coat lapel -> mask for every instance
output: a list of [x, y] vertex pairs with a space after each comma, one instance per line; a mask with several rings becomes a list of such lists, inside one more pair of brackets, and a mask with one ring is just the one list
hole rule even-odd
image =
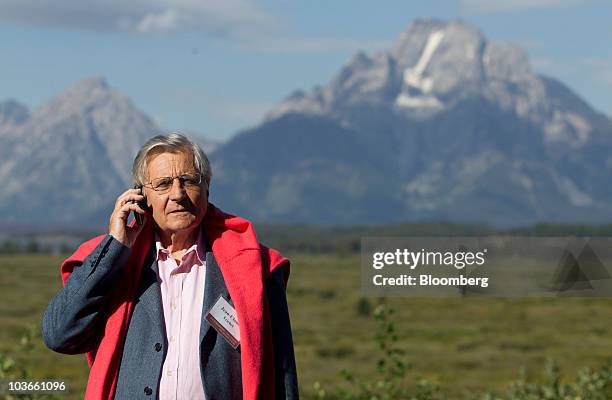
[[206, 318], [208, 312], [219, 298], [221, 296], [222, 296], [229, 300], [229, 294], [220, 269], [211, 250], [207, 250], [206, 257], [205, 287], [202, 311], [200, 333], [200, 343], [201, 343], [211, 327]]
[[142, 271], [141, 284], [141, 293], [139, 297], [140, 301], [150, 318], [155, 328], [160, 332], [162, 336], [165, 336], [165, 329], [162, 318], [162, 304], [160, 283], [158, 279], [158, 266], [155, 254], [155, 246], [152, 246], [145, 261], [145, 267]]

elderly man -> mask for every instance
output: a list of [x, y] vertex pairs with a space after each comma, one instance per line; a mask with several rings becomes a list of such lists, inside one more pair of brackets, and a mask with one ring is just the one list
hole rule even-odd
[[[85, 398], [92, 399], [298, 399], [297, 377], [285, 290], [289, 269], [289, 261], [259, 243], [249, 221], [222, 212], [208, 201], [211, 172], [210, 163], [200, 147], [182, 135], [173, 133], [152, 138], [144, 144], [134, 160], [133, 177], [137, 188], [127, 190], [118, 197], [109, 222], [109, 233], [84, 243], [61, 267], [64, 288], [52, 299], [43, 316], [42, 331], [46, 345], [55, 351], [68, 354], [86, 353], [91, 368]], [[132, 212], [141, 217], [128, 224], [128, 217]]]

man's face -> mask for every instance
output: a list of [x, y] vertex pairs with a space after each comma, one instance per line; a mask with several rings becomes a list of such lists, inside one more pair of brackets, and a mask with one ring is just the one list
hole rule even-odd
[[[151, 187], [145, 186], [145, 192], [148, 206], [152, 207], [153, 218], [160, 229], [169, 234], [184, 230], [191, 230], [200, 224], [206, 212], [208, 201], [206, 185], [203, 180], [199, 187], [192, 187], [181, 184], [178, 179], [174, 179], [171, 189], [166, 193], [161, 193], [152, 189]], [[194, 174], [198, 172], [194, 166], [194, 161], [191, 154], [184, 152], [172, 153], [166, 152], [153, 156], [148, 161], [147, 175], [146, 180], [150, 182], [163, 177], [176, 177], [187, 174]]]

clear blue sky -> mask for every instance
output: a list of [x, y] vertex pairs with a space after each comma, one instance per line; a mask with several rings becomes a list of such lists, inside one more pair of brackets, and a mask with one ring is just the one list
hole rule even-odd
[[112, 86], [130, 97], [139, 108], [155, 118], [162, 127], [172, 130], [190, 129], [214, 139], [225, 139], [238, 130], [257, 123], [270, 107], [295, 89], [309, 89], [314, 85], [327, 83], [352, 54], [361, 49], [368, 52], [388, 48], [413, 19], [421, 17], [456, 18], [478, 26], [489, 39], [518, 45], [526, 50], [536, 71], [561, 79], [597, 109], [612, 116], [612, 3], [608, 0], [498, 0], [365, 1], [213, 0], [170, 0], [104, 1], [62, 0], [43, 2], [35, 0], [0, 0], [0, 99], [14, 98], [35, 109], [69, 85], [92, 75], [103, 75]]

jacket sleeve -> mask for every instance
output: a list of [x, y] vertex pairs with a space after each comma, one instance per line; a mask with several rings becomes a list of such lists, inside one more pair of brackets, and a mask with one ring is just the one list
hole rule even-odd
[[266, 292], [269, 302], [273, 335], [274, 356], [275, 360], [276, 399], [299, 399], [297, 374], [291, 329], [285, 288], [286, 281], [283, 268], [277, 268], [268, 278], [266, 282]]
[[85, 260], [82, 265], [75, 267], [67, 280], [63, 289], [52, 298], [43, 315], [42, 322], [42, 334], [45, 344], [52, 350], [66, 354], [78, 354], [94, 350], [102, 335], [104, 329], [105, 309], [109, 302], [109, 296], [130, 253], [129, 249], [108, 234]]

